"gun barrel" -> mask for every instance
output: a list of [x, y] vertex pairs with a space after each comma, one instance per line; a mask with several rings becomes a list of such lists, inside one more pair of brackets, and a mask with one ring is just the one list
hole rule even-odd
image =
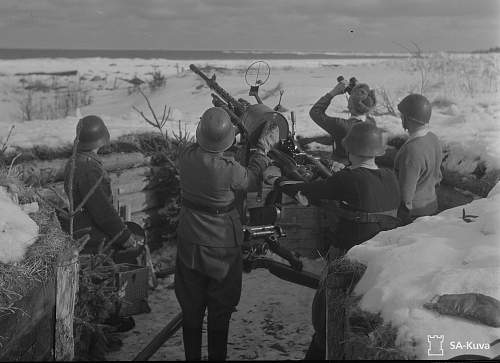
[[216, 92], [222, 99], [233, 107], [237, 115], [241, 116], [245, 112], [245, 107], [239, 102], [235, 99], [225, 90], [216, 82], [215, 77], [209, 78], [197, 67], [193, 64], [190, 64], [190, 68], [193, 72], [197, 74], [205, 81], [209, 88]]
[[246, 137], [248, 134], [248, 132], [242, 121], [224, 102], [217, 94], [212, 94], [212, 102], [216, 107], [220, 107], [224, 108], [229, 115], [233, 124], [234, 125], [238, 128], [239, 132]]

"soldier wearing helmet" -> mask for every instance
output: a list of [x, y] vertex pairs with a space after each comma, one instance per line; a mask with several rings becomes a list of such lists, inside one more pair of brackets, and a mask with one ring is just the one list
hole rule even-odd
[[347, 82], [345, 80], [340, 82], [330, 91], [316, 102], [311, 109], [309, 114], [312, 120], [319, 126], [331, 135], [333, 140], [333, 159], [342, 162], [347, 162], [347, 154], [342, 144], [342, 140], [354, 124], [365, 121], [375, 125], [375, 120], [369, 114], [376, 104], [376, 99], [374, 91], [370, 89], [368, 85], [363, 83], [356, 84], [350, 94], [348, 101], [348, 109], [352, 116], [348, 119], [334, 117], [326, 115], [326, 111], [334, 97], [345, 93]]
[[[375, 157], [385, 153], [385, 137], [381, 130], [371, 123], [361, 122], [353, 125], [342, 142], [351, 165], [335, 173], [330, 177], [324, 180], [292, 185], [285, 183], [280, 183], [282, 191], [299, 199], [329, 208], [338, 217], [338, 223], [335, 231], [331, 237], [331, 244], [328, 254], [329, 261], [341, 257], [352, 247], [370, 239], [383, 230], [388, 230], [398, 226], [397, 210], [400, 202], [400, 198], [398, 182], [392, 170], [378, 167], [375, 163]], [[325, 315], [326, 299], [324, 286], [320, 285], [313, 300], [312, 319], [315, 332], [305, 360], [320, 360], [325, 359], [326, 336]]]
[[242, 282], [242, 265], [241, 244], [243, 240], [243, 229], [239, 213], [234, 202], [238, 194], [248, 189], [255, 189], [261, 179], [263, 170], [271, 163], [266, 154], [279, 140], [279, 132], [277, 124], [266, 123], [257, 144], [257, 151], [250, 158], [248, 167], [243, 167], [233, 157], [223, 154], [233, 144], [235, 137], [235, 129], [228, 114], [223, 108], [213, 107], [203, 113], [196, 132], [196, 143], [187, 147], [179, 157], [179, 168], [182, 202], [177, 233], [178, 237], [178, 247], [175, 278], [175, 292], [183, 313], [183, 338], [186, 360], [201, 360], [202, 326], [206, 308], [208, 312], [208, 360], [226, 360], [229, 321], [232, 313], [239, 302]]
[[[133, 242], [133, 238], [121, 219], [113, 205], [109, 177], [97, 155], [98, 149], [108, 144], [110, 140], [109, 131], [100, 117], [92, 115], [81, 118], [77, 125], [77, 152], [74, 167], [73, 184], [71, 189], [70, 184], [71, 159], [66, 165], [64, 187], [67, 195], [71, 192], [73, 197], [74, 207], [78, 206], [91, 191], [98, 182], [97, 188], [92, 192], [80, 211], [74, 216], [74, 234], [76, 239], [87, 233], [84, 229], [90, 228], [90, 239], [86, 244], [82, 252], [84, 253], [97, 254], [100, 244], [114, 239], [113, 246], [115, 250], [115, 261], [124, 263], [126, 258], [128, 262], [134, 262], [139, 252], [134, 250], [129, 250], [124, 254], [125, 248], [131, 246]], [[98, 183], [102, 175], [103, 179]]]
[[397, 153], [395, 159], [395, 171], [398, 178], [401, 192], [402, 202], [399, 214], [401, 218], [408, 222], [417, 217], [435, 214], [438, 208], [436, 189], [442, 178], [441, 170], [442, 154], [442, 147], [436, 135], [429, 130], [429, 123], [432, 111], [431, 103], [425, 97], [419, 94], [410, 94], [401, 101], [398, 106], [401, 116], [403, 128], [409, 132], [409, 138]]

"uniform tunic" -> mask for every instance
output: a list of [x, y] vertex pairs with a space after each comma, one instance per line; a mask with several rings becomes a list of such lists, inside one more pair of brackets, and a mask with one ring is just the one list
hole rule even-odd
[[209, 360], [222, 360], [226, 359], [228, 334], [230, 317], [241, 296], [242, 272], [242, 259], [241, 244], [243, 240], [243, 228], [238, 210], [234, 208], [219, 214], [206, 209], [223, 208], [234, 204], [237, 195], [253, 187], [256, 188], [263, 171], [269, 163], [269, 159], [263, 154], [253, 154], [246, 169], [233, 158], [219, 153], [210, 153], [195, 144], [186, 148], [179, 158], [179, 169], [182, 198], [189, 202], [190, 207], [183, 205], [180, 212], [178, 230], [178, 248], [175, 279], [175, 292], [183, 313], [183, 340], [186, 360], [201, 360], [201, 347], [202, 327], [205, 311], [208, 310], [207, 324]]
[[[235, 202], [235, 195], [252, 187], [256, 188], [263, 172], [270, 160], [262, 154], [254, 154], [250, 160], [249, 165], [246, 169], [231, 156], [226, 156], [221, 153], [210, 153], [195, 144], [188, 147], [179, 158], [179, 166], [180, 182], [182, 197], [196, 204], [214, 208], [227, 206]], [[177, 234], [179, 243], [178, 248], [179, 257], [186, 266], [219, 280], [224, 278], [228, 271], [232, 260], [237, 259], [241, 252], [240, 246], [243, 240], [243, 231], [240, 215], [236, 208], [226, 213], [217, 215], [188, 208], [183, 206], [180, 212]]]
[[[91, 228], [90, 234], [90, 238], [82, 252], [85, 253], [97, 253], [99, 246], [103, 240], [112, 240], [116, 235], [120, 236], [114, 241], [114, 246], [119, 246], [129, 239], [130, 233], [124, 224], [113, 205], [112, 196], [109, 177], [97, 155], [90, 152], [78, 152], [76, 155], [72, 194], [75, 208], [80, 204], [102, 175], [103, 179], [87, 201], [80, 212], [74, 217], [74, 230], [77, 238], [84, 233], [78, 233], [78, 230], [89, 227]], [[69, 195], [69, 177], [71, 166], [71, 160], [66, 164], [65, 171], [65, 179], [64, 186], [66, 194]]]
[[[366, 212], [382, 212], [397, 209], [400, 203], [400, 196], [398, 182], [394, 174], [391, 170], [383, 168], [377, 169], [359, 167], [354, 169], [346, 168], [336, 173], [324, 180], [298, 185], [297, 188], [312, 201], [316, 200], [327, 199], [341, 202], [351, 210]], [[356, 223], [339, 216], [337, 229], [333, 241], [333, 247], [344, 253], [353, 246], [361, 243], [373, 237], [383, 229], [378, 223]], [[315, 333], [305, 359], [325, 359], [326, 333], [325, 313], [326, 301], [324, 286], [320, 286], [315, 294], [312, 307], [312, 321]], [[328, 256], [332, 258], [341, 256]]]

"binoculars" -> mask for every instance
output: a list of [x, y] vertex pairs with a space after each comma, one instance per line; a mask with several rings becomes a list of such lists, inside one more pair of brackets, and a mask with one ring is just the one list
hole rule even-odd
[[[344, 93], [348, 93], [350, 95], [353, 88], [355, 87], [358, 82], [356, 78], [355, 77], [351, 77], [349, 81], [349, 83], [347, 87], [345, 88]], [[344, 79], [344, 77], [343, 76], [339, 76], [338, 78], [337, 76], [337, 82], [341, 83]]]

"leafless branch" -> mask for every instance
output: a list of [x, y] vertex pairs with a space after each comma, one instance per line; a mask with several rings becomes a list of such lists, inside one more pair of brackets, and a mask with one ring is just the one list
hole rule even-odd
[[12, 125], [7, 135], [7, 136], [2, 144], [2, 147], [0, 149], [0, 153], [5, 153], [5, 152], [7, 149], [9, 140], [15, 127], [15, 125]]
[[7, 176], [10, 176], [10, 174], [12, 170], [13, 166], [15, 162], [22, 154], [20, 153], [16, 155], [12, 160], [9, 167], [7, 174]]

